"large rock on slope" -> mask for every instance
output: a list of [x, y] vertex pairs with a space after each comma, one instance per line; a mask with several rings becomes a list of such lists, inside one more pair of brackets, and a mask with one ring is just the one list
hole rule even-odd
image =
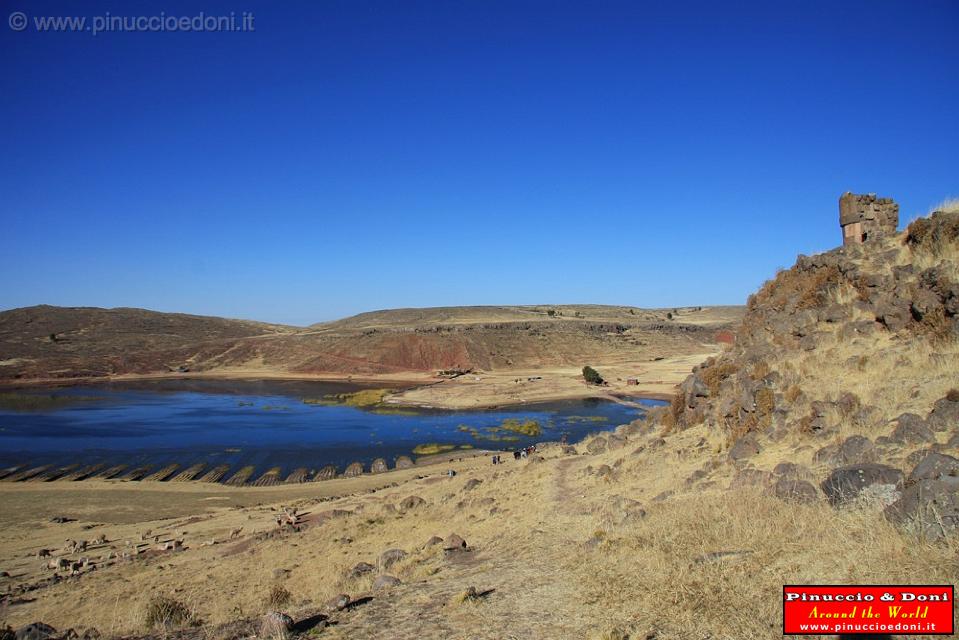
[[959, 477], [946, 476], [939, 479], [923, 479], [906, 488], [899, 500], [886, 508], [885, 514], [892, 522], [910, 527], [927, 538], [938, 538], [953, 533], [959, 526]]
[[883, 491], [890, 495], [900, 490], [903, 483], [903, 474], [900, 470], [884, 465], [872, 463], [849, 465], [835, 469], [821, 484], [821, 488], [826, 497], [833, 506], [840, 506], [858, 498], [868, 490], [872, 493]]

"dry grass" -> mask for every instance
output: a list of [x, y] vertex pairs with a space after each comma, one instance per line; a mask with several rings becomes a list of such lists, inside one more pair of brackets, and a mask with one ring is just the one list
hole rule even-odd
[[174, 628], [192, 625], [197, 622], [193, 611], [185, 604], [172, 598], [161, 596], [157, 596], [150, 599], [146, 605], [143, 618], [145, 627], [149, 629], [161, 629], [166, 630]]
[[[7, 620], [16, 625], [39, 618], [58, 626], [89, 626], [130, 633], [169, 619], [169, 624], [188, 624], [197, 617], [214, 624], [257, 615], [279, 604], [263, 594], [295, 595], [284, 607], [307, 612], [340, 592], [358, 597], [370, 590], [376, 573], [350, 579], [347, 571], [359, 561], [374, 564], [385, 549], [400, 548], [409, 554], [387, 570], [404, 583], [351, 612], [339, 614], [336, 625], [323, 631], [330, 639], [363, 637], [405, 640], [448, 637], [503, 638], [506, 623], [515, 637], [640, 637], [655, 628], [659, 638], [720, 637], [779, 638], [780, 588], [784, 582], [955, 582], [955, 543], [930, 546], [892, 528], [874, 511], [835, 512], [827, 506], [792, 506], [756, 493], [724, 491], [734, 469], [713, 462], [717, 435], [697, 426], [669, 437], [666, 446], [650, 447], [653, 436], [631, 436], [627, 447], [595, 456], [562, 456], [558, 447], [544, 451], [546, 461], [511, 461], [495, 467], [480, 459], [453, 463], [459, 474], [453, 480], [442, 475], [446, 467], [373, 493], [345, 493], [335, 501], [316, 503], [306, 497], [282, 501], [312, 515], [333, 508], [352, 511], [294, 534], [258, 540], [246, 536], [235, 542], [200, 547], [197, 540], [224, 534], [241, 522], [251, 531], [268, 527], [274, 513], [269, 505], [217, 510], [209, 519], [188, 526], [197, 533], [184, 552], [117, 565], [34, 593], [38, 600], [7, 611]], [[114, 605], [132, 592], [146, 602], [172, 598], [193, 608], [157, 607], [157, 613], [117, 614]], [[461, 534], [474, 550], [459, 560], [449, 557], [441, 545], [423, 546], [432, 535]], [[791, 451], [768, 448], [754, 462], [765, 469], [790, 456]], [[404, 515], [393, 507], [409, 494], [423, 497], [428, 505]], [[684, 480], [699, 469], [710, 469], [712, 488], [688, 485]], [[174, 521], [141, 522], [136, 529], [169, 530], [187, 514]], [[715, 561], [695, 562], [696, 557], [719, 551], [749, 551]], [[647, 515], [626, 517], [626, 498], [639, 502]], [[461, 489], [472, 478], [484, 481], [468, 493]], [[488, 596], [463, 597], [470, 585]], [[652, 498], [668, 490], [674, 497], [656, 503]], [[612, 470], [605, 478], [594, 473], [603, 464]], [[286, 570], [279, 584], [274, 569]]]

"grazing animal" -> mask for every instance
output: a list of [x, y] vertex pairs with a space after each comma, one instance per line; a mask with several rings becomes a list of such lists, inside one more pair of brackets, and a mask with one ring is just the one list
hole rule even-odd
[[95, 545], [101, 545], [107, 543], [107, 539], [105, 534], [101, 534], [91, 541], [90, 540], [90, 544]]
[[66, 539], [62, 550], [67, 553], [71, 553], [73, 549], [76, 543], [77, 542], [71, 539]]
[[239, 538], [238, 537], [242, 531], [243, 527], [239, 527], [232, 530], [230, 534], [230, 539], [233, 540], [237, 538]]
[[84, 553], [87, 549], [87, 541], [79, 541], [74, 543], [72, 550], [72, 553], [76, 554], [77, 553]]
[[51, 551], [47, 549], [41, 549], [37, 551], [36, 556], [39, 560], [39, 558], [43, 558], [50, 557], [51, 555]]

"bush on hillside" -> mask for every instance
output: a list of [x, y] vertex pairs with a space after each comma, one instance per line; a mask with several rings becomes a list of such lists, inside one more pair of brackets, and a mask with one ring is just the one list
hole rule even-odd
[[583, 366], [582, 373], [584, 379], [588, 384], [603, 385], [605, 382], [601, 375], [596, 370], [589, 366]]

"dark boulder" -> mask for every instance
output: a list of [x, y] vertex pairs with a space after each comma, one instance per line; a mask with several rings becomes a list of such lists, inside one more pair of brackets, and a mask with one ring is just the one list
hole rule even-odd
[[859, 435], [855, 435], [846, 439], [840, 447], [839, 453], [842, 462], [847, 464], [873, 461], [875, 457], [874, 445], [869, 438]]
[[742, 469], [737, 472], [730, 483], [729, 490], [751, 489], [768, 489], [775, 482], [775, 478], [771, 472], [755, 469]]
[[381, 575], [375, 579], [372, 587], [374, 591], [379, 591], [388, 589], [402, 584], [402, 582], [396, 577], [388, 575]]
[[618, 435], [614, 434], [610, 434], [607, 438], [607, 444], [610, 451], [614, 450], [619, 449], [625, 446], [627, 441], [625, 437]]
[[375, 572], [376, 568], [371, 564], [364, 562], [360, 562], [355, 565], [349, 570], [348, 575], [351, 578], [356, 578]]
[[959, 476], [959, 459], [951, 456], [935, 452], [929, 452], [915, 467], [910, 474], [908, 478], [908, 485], [923, 480], [938, 480], [948, 477], [955, 477]]
[[413, 495], [415, 496], [410, 496], [402, 500], [399, 504], [399, 509], [402, 511], [406, 511], [420, 507], [426, 504], [426, 501], [420, 497]]
[[813, 484], [808, 481], [781, 477], [776, 482], [772, 490], [774, 495], [781, 500], [792, 502], [809, 503], [817, 502], [819, 496], [818, 492]]
[[856, 499], [867, 490], [874, 487], [879, 491], [891, 487], [893, 491], [899, 490], [903, 483], [903, 475], [900, 470], [884, 465], [872, 463], [864, 463], [845, 466], [836, 469], [821, 483], [821, 488], [826, 497], [833, 506], [839, 506]]
[[586, 450], [591, 454], [597, 454], [605, 452], [607, 448], [607, 442], [605, 438], [600, 436], [592, 439], [587, 445]]
[[750, 432], [740, 438], [734, 443], [729, 452], [729, 459], [735, 461], [742, 460], [754, 456], [760, 452], [761, 448], [755, 435]]
[[[936, 432], [941, 432], [950, 430], [959, 431], [959, 397], [951, 394], [935, 402], [933, 408], [927, 417], [926, 422], [928, 427]], [[957, 400], [950, 400], [949, 397], [955, 397]]]
[[917, 415], [912, 413], [904, 413], [897, 418], [897, 425], [892, 434], [892, 438], [898, 442], [911, 444], [925, 442], [934, 443], [936, 439], [935, 435], [926, 423], [924, 419]]
[[394, 564], [405, 558], [408, 554], [404, 551], [400, 549], [389, 549], [381, 554], [378, 562], [380, 570], [386, 570]]
[[41, 622], [33, 622], [17, 629], [14, 634], [16, 640], [46, 640], [56, 635], [57, 631], [51, 626]]
[[886, 508], [885, 514], [889, 520], [897, 524], [910, 526], [918, 533], [928, 538], [939, 538], [952, 533], [959, 525], [959, 477], [946, 476], [940, 479], [923, 479], [906, 488], [899, 500]]

